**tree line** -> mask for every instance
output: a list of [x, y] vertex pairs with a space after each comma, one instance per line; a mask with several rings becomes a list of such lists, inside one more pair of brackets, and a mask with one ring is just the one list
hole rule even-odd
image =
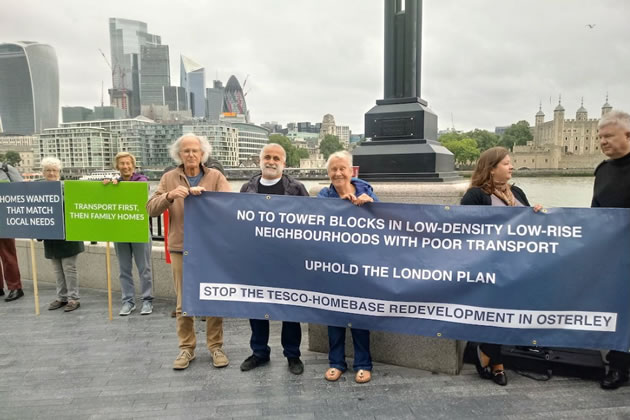
[[456, 164], [461, 167], [465, 167], [472, 166], [480, 156], [481, 152], [493, 147], [502, 146], [510, 150], [516, 145], [524, 145], [533, 139], [529, 124], [526, 120], [521, 120], [507, 128], [501, 136], [486, 130], [476, 129], [464, 133], [452, 132], [447, 133], [440, 136], [439, 140], [454, 156]]

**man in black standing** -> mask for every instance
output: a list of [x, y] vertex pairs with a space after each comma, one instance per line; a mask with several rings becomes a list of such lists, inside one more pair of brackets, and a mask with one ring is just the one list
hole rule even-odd
[[[630, 208], [630, 114], [620, 111], [610, 111], [603, 116], [598, 125], [598, 134], [601, 150], [609, 159], [604, 161], [596, 169], [592, 207], [625, 208]], [[601, 387], [605, 389], [615, 389], [629, 381], [630, 353], [611, 350], [607, 356], [609, 366], [608, 373], [601, 382]]]
[[[286, 153], [283, 147], [274, 143], [269, 143], [261, 150], [260, 159], [261, 174], [255, 176], [242, 186], [240, 192], [284, 195], [309, 196], [303, 184], [283, 173], [286, 161]], [[241, 371], [248, 371], [267, 363], [270, 358], [270, 349], [268, 345], [269, 333], [269, 320], [262, 320], [250, 319], [251, 333], [250, 346], [253, 352], [240, 366]], [[294, 374], [298, 375], [303, 373], [304, 367], [300, 359], [301, 327], [299, 323], [282, 321], [281, 341], [284, 355], [288, 360], [289, 370]]]

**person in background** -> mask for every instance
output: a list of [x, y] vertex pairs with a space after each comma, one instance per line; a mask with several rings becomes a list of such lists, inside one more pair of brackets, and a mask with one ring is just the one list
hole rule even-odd
[[[133, 279], [133, 259], [135, 261], [139, 276], [142, 298], [141, 316], [153, 313], [153, 282], [151, 260], [152, 245], [150, 231], [148, 243], [136, 243], [118, 242], [114, 243], [119, 265], [122, 302], [122, 307], [119, 313], [120, 316], [128, 316], [136, 309], [135, 300], [135, 289]], [[116, 168], [122, 176], [111, 180], [105, 179], [102, 183], [116, 185], [120, 182], [148, 182], [147, 177], [142, 174], [136, 173], [136, 159], [133, 154], [126, 152], [120, 152], [115, 156]]]
[[[182, 316], [183, 247], [184, 239], [184, 199], [190, 195], [196, 196], [205, 191], [215, 191], [230, 192], [231, 188], [225, 177], [217, 170], [205, 167], [202, 163], [206, 161], [211, 151], [211, 147], [206, 138], [191, 133], [183, 135], [170, 146], [171, 157], [180, 166], [163, 174], [158, 187], [147, 203], [147, 209], [150, 217], [157, 217], [167, 209], [169, 210], [169, 228], [168, 239], [172, 262], [171, 266], [177, 298], [176, 315], [176, 325], [180, 351], [173, 364], [173, 369], [179, 370], [186, 369], [195, 357], [196, 338], [193, 317]], [[230, 363], [223, 349], [223, 319], [219, 317], [206, 317], [206, 339], [213, 361], [213, 367], [226, 367]]]
[[[595, 179], [591, 207], [630, 208], [630, 114], [617, 110], [613, 110], [603, 115], [598, 124], [598, 135], [601, 151], [609, 158], [601, 163], [595, 170]], [[603, 389], [612, 390], [618, 388], [629, 381], [630, 353], [612, 350], [606, 356], [609, 363], [608, 371], [600, 384]]]
[[[64, 307], [64, 312], [70, 312], [80, 308], [79, 293], [79, 281], [77, 271], [77, 262], [78, 254], [84, 251], [84, 243], [80, 241], [52, 240], [47, 239], [43, 241], [44, 247], [44, 256], [51, 261], [56, 277], [56, 292], [57, 296], [55, 300], [49, 304], [48, 310], [55, 310]], [[62, 167], [60, 160], [54, 157], [44, 157], [41, 162], [43, 176], [45, 181], [59, 181]]]
[[[278, 194], [281, 195], [308, 196], [308, 193], [302, 183], [283, 173], [286, 161], [286, 153], [283, 147], [274, 143], [269, 143], [263, 147], [260, 153], [260, 164], [261, 174], [256, 175], [243, 185], [240, 191], [242, 193]], [[269, 321], [262, 319], [250, 319], [251, 335], [250, 344], [253, 354], [243, 361], [240, 367], [241, 371], [248, 371], [269, 362], [271, 349], [268, 345], [269, 335]], [[304, 365], [300, 359], [301, 327], [299, 322], [282, 321], [281, 341], [284, 356], [288, 359], [289, 372], [298, 375], [304, 372]]]
[[[480, 156], [472, 175], [470, 186], [461, 200], [462, 205], [516, 206], [531, 206], [523, 190], [509, 183], [512, 176], [513, 167], [508, 149], [501, 147], [494, 147], [483, 152]], [[503, 386], [507, 385], [508, 379], [504, 368], [500, 344], [482, 343], [477, 346], [476, 370], [482, 379], [491, 379], [497, 384]], [[537, 212], [542, 209], [542, 205], [536, 204], [533, 209]]]
[[[330, 186], [324, 188], [319, 192], [318, 197], [331, 198], [340, 198], [348, 201], [358, 206], [378, 200], [371, 186], [366, 182], [360, 179], [352, 177], [352, 155], [346, 151], [339, 151], [330, 155], [326, 164], [327, 172], [331, 182]], [[358, 383], [366, 383], [371, 380], [372, 362], [370, 348], [370, 332], [363, 329], [351, 328], [354, 351], [354, 359], [353, 368], [356, 372], [354, 380]], [[345, 360], [345, 345], [346, 327], [328, 326], [329, 350], [329, 368], [325, 374], [325, 379], [329, 381], [337, 381], [347, 369], [347, 364]]]
[[[6, 283], [8, 290], [8, 295], [4, 300], [8, 302], [16, 300], [24, 296], [17, 257], [17, 252], [14, 238], [0, 238], [0, 296], [4, 296], [4, 288], [3, 284]], [[4, 162], [0, 164], [0, 182], [23, 182], [22, 177], [15, 167]]]

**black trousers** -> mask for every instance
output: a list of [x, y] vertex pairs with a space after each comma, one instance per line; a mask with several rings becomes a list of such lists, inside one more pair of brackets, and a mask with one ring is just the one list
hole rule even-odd
[[482, 352], [490, 358], [490, 366], [496, 365], [503, 364], [503, 359], [501, 353], [501, 345], [498, 344], [482, 343], [479, 346]]
[[612, 350], [607, 354], [607, 359], [609, 363], [610, 368], [621, 371], [627, 373], [630, 367], [630, 353]]

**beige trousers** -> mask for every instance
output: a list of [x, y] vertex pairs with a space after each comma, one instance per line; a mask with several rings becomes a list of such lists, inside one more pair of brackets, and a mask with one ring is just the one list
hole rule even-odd
[[[176, 327], [179, 343], [179, 348], [182, 350], [194, 351], [196, 344], [196, 339], [194, 323], [194, 317], [182, 316], [182, 293], [183, 271], [183, 257], [182, 253], [171, 252], [171, 264], [173, 273], [174, 285], [177, 297], [176, 314]], [[223, 319], [220, 317], [206, 317], [206, 334], [207, 348], [211, 351], [222, 348], [223, 342]]]

